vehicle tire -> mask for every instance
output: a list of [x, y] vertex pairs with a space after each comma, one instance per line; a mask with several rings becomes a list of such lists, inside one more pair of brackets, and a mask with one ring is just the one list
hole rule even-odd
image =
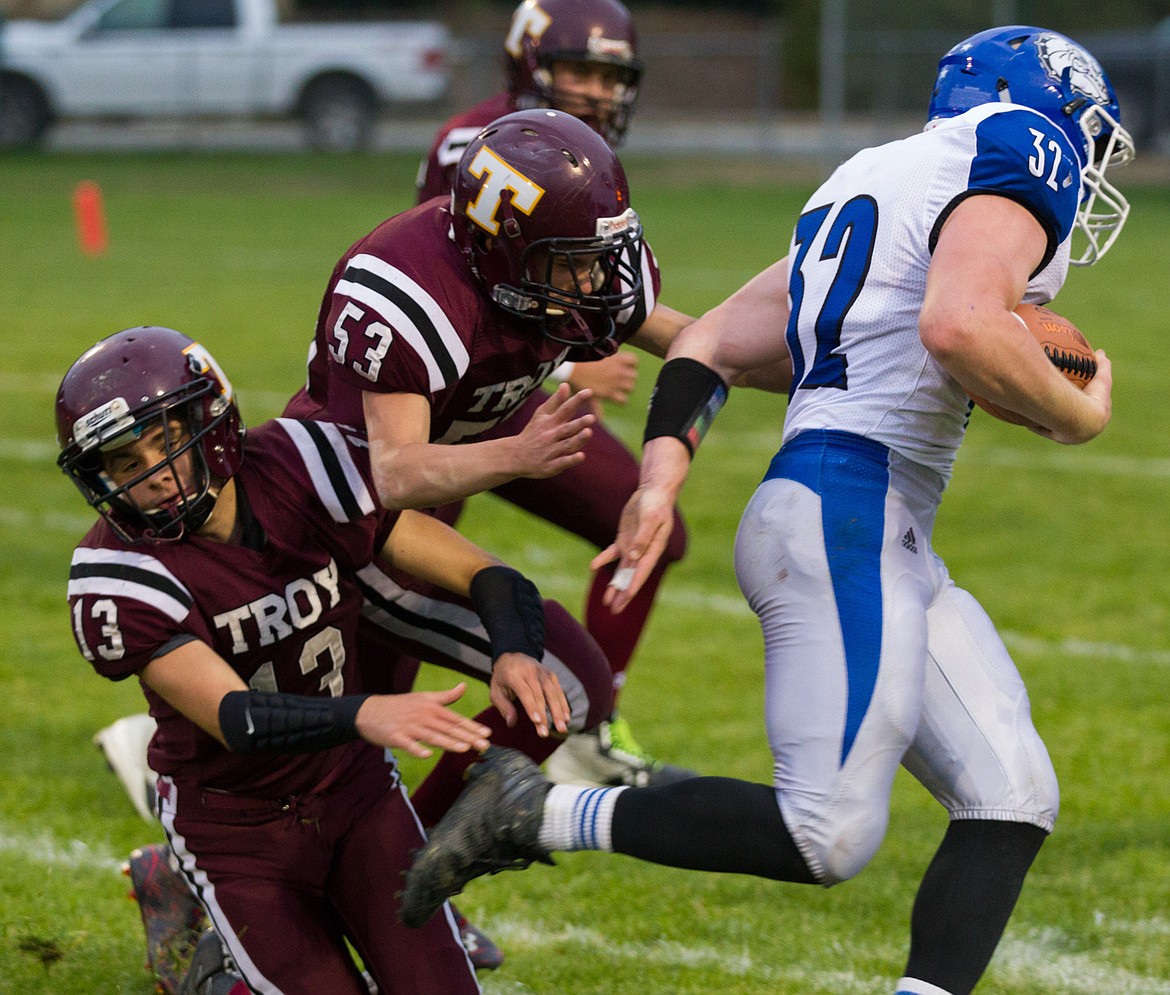
[[360, 151], [369, 148], [375, 123], [376, 107], [374, 96], [367, 84], [353, 77], [333, 76], [315, 80], [306, 90], [300, 107], [309, 145], [316, 150], [330, 152]]
[[43, 137], [51, 121], [52, 117], [47, 100], [42, 90], [33, 82], [22, 77], [4, 76], [0, 78], [0, 149], [13, 149], [30, 147], [38, 143]]

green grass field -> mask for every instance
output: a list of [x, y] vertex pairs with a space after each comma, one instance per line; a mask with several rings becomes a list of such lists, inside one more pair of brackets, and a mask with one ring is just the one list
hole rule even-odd
[[[6, 705], [0, 743], [0, 992], [150, 993], [141, 925], [117, 866], [134, 846], [163, 839], [160, 827], [139, 820], [89, 740], [95, 729], [141, 707], [138, 689], [98, 679], [73, 646], [65, 604], [67, 562], [91, 514], [54, 464], [52, 399], [64, 368], [97, 338], [136, 323], [171, 324], [205, 343], [229, 371], [251, 424], [275, 414], [298, 384], [322, 289], [333, 264], [352, 240], [411, 201], [414, 158], [195, 155], [62, 156], [0, 158], [0, 460], [5, 482], [0, 502], [0, 692]], [[978, 991], [996, 995], [1170, 993], [1170, 573], [1166, 520], [1170, 499], [1170, 408], [1167, 404], [1165, 232], [1170, 229], [1170, 191], [1134, 188], [1130, 226], [1101, 266], [1073, 273], [1056, 306], [1110, 353], [1115, 363], [1114, 424], [1092, 445], [1069, 451], [976, 413], [935, 532], [955, 578], [983, 601], [1017, 658], [1063, 785], [1062, 819], [1036, 864], [1007, 935]], [[460, 906], [507, 949], [505, 968], [482, 979], [486, 993], [820, 995], [888, 994], [905, 961], [909, 909], [919, 878], [945, 827], [945, 815], [916, 783], [903, 775], [896, 783], [889, 834], [863, 875], [830, 891], [671, 870], [599, 853], [564, 855], [558, 866], [473, 882]], [[683, 499], [691, 535], [690, 555], [670, 574], [636, 660], [622, 706], [644, 743], [659, 755], [706, 772], [768, 781], [772, 764], [762, 729], [761, 639], [731, 574], [731, 543], [738, 517], [776, 445], [784, 400], [744, 392], [732, 398], [704, 445]], [[637, 206], [665, 273], [664, 301], [692, 314], [709, 307], [786, 249], [791, 224], [811, 184], [783, 168], [634, 159], [628, 165]], [[544, 592], [579, 611], [592, 550], [488, 497], [471, 501], [464, 531], [535, 577]], [[104, 258], [87, 259], [76, 248], [70, 192], [82, 178], [102, 184], [112, 244]], [[638, 397], [608, 416], [626, 440], [636, 441], [656, 363], [645, 358]], [[427, 669], [424, 684], [439, 687], [451, 675]], [[413, 784], [426, 769], [413, 760], [403, 766]], [[465, 702], [475, 710], [486, 698], [477, 688]]]

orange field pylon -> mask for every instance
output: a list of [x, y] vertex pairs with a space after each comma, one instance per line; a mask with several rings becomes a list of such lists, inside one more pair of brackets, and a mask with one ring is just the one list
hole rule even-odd
[[89, 256], [94, 257], [104, 254], [108, 247], [108, 237], [101, 190], [98, 184], [92, 181], [82, 181], [76, 185], [73, 196], [74, 209], [80, 247], [82, 252]]

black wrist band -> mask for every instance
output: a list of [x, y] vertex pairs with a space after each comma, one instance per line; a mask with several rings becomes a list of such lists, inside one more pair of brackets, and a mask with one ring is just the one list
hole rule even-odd
[[234, 691], [226, 694], [220, 702], [218, 715], [221, 732], [230, 749], [238, 753], [266, 752], [285, 753], [315, 752], [358, 739], [356, 716], [359, 708], [369, 695], [349, 695], [338, 697], [325, 697], [253, 691]]
[[476, 573], [470, 584], [471, 600], [489, 636], [493, 663], [505, 652], [519, 652], [540, 660], [544, 652], [544, 615], [542, 599], [535, 585], [512, 567], [498, 565], [485, 568]]
[[727, 399], [728, 387], [714, 371], [698, 361], [687, 358], [669, 360], [662, 368], [650, 399], [643, 444], [654, 438], [666, 436], [677, 438], [685, 445], [692, 457], [714, 418]]

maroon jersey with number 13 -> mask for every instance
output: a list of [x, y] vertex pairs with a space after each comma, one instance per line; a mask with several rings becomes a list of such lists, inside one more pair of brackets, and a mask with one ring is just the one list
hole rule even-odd
[[[324, 696], [356, 692], [354, 638], [363, 600], [352, 575], [376, 556], [398, 516], [379, 507], [369, 473], [368, 450], [349, 428], [332, 424], [278, 419], [248, 431], [243, 462], [235, 478], [245, 527], [245, 544], [230, 545], [191, 535], [179, 541], [127, 545], [101, 520], [74, 550], [68, 589], [74, 631], [80, 650], [102, 676], [118, 681], [138, 674], [151, 660], [194, 638], [210, 645], [255, 689]], [[158, 729], [148, 753], [151, 769], [180, 781], [261, 797], [278, 797], [313, 792], [348, 747], [297, 755], [231, 753], [143, 684]]]

